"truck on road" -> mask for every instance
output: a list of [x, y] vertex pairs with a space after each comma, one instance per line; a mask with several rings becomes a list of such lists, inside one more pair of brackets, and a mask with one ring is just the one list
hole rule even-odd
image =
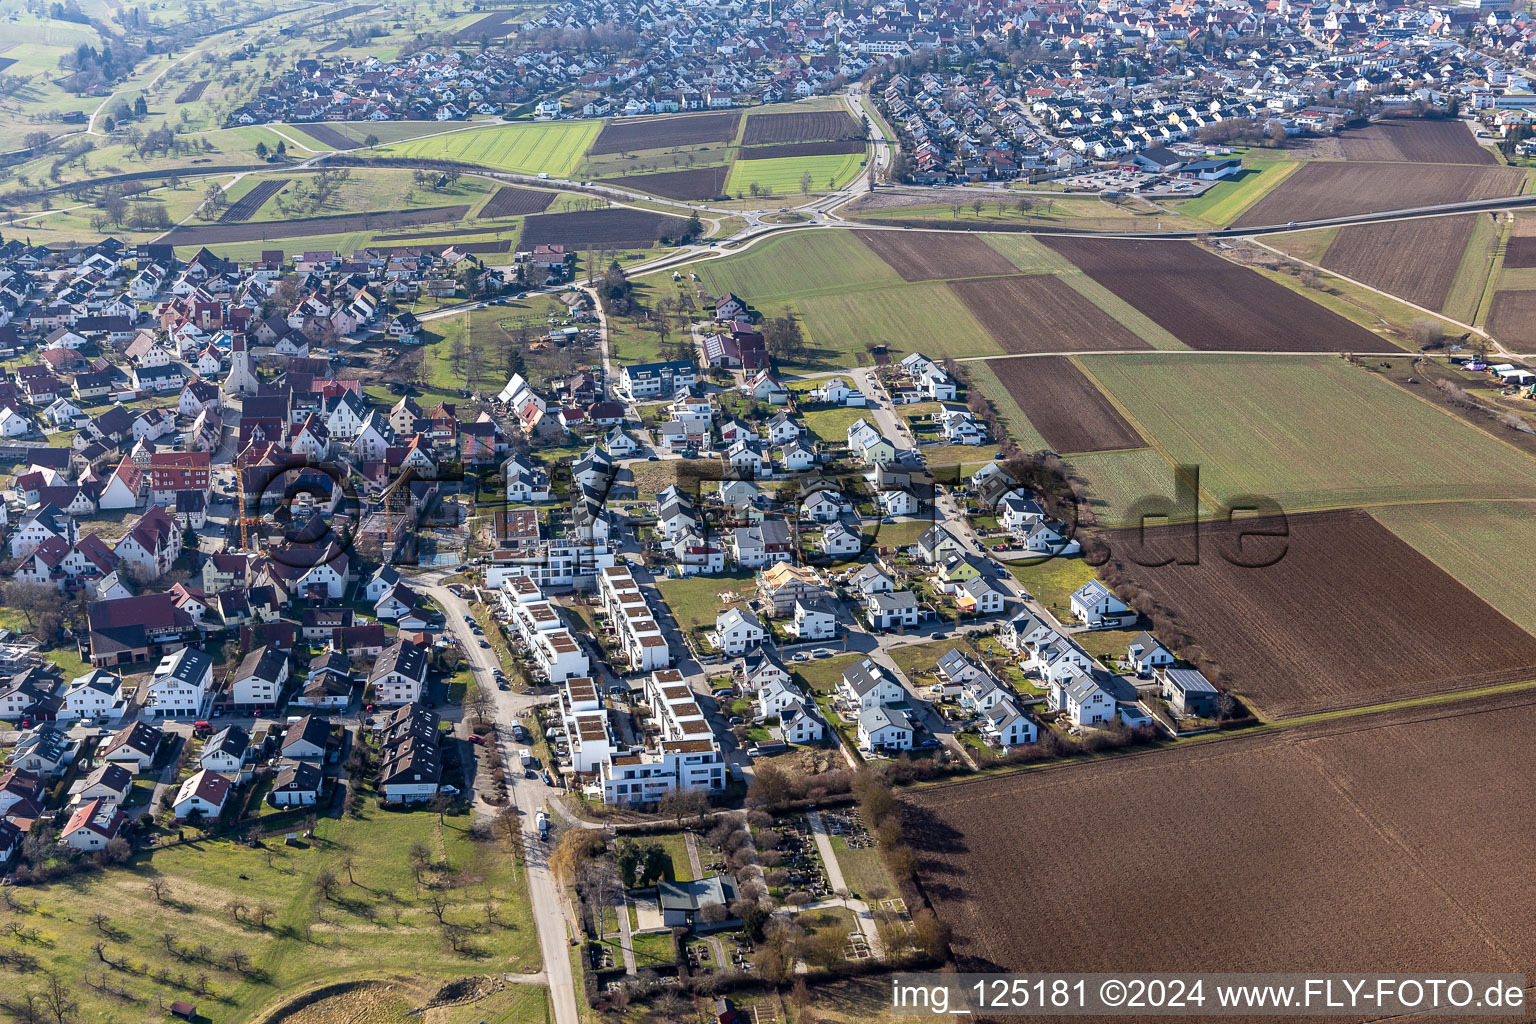
[[545, 809], [541, 808], [536, 812], [536, 825], [541, 840], [547, 840], [549, 835], [549, 822], [547, 813]]

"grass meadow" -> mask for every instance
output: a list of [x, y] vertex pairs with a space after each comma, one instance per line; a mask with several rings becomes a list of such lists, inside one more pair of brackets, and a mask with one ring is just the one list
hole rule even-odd
[[528, 174], [547, 173], [553, 177], [566, 178], [574, 172], [601, 129], [602, 122], [594, 120], [576, 120], [504, 125], [453, 132], [382, 146], [377, 151], [383, 156], [448, 160], [480, 165], [508, 172]]
[[[152, 1012], [158, 996], [195, 1002], [209, 1018], [236, 1023], [317, 985], [406, 977], [431, 987], [456, 977], [493, 972], [535, 973], [542, 963], [521, 867], [500, 840], [478, 841], [468, 835], [468, 815], [439, 816], [427, 810], [404, 813], [379, 811], [370, 801], [361, 818], [320, 818], [314, 839], [287, 847], [280, 836], [266, 840], [266, 851], [228, 840], [197, 841], [138, 855], [128, 865], [16, 891], [24, 909], [9, 914], [25, 931], [0, 939], [7, 952], [27, 953], [69, 982], [85, 1020], [135, 1019]], [[444, 923], [467, 929], [462, 952], [453, 952], [436, 915], [441, 908]], [[419, 842], [433, 865], [416, 877], [409, 852]], [[229, 968], [224, 959], [237, 950], [250, 958], [243, 972]], [[7, 981], [14, 993], [37, 987], [26, 973]], [[319, 881], [324, 870], [336, 875], [336, 888], [328, 896]], [[148, 889], [152, 878], [166, 883], [162, 901]], [[270, 917], [258, 924], [256, 909], [264, 904]], [[94, 985], [104, 973], [112, 995]]]
[[1172, 462], [1199, 465], [1202, 486], [1224, 505], [1253, 494], [1272, 498], [1288, 511], [1436, 500], [1536, 497], [1536, 461], [1382, 379], [1335, 357], [1298, 358], [1255, 355], [1174, 356], [1133, 354], [1082, 357], [1081, 364], [1154, 447]]

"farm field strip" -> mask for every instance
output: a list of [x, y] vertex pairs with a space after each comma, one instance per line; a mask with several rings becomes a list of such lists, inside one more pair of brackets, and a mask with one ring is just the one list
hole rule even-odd
[[1373, 334], [1251, 270], [1224, 259], [1192, 243], [1101, 239], [1050, 235], [1044, 242], [1084, 271], [1091, 278], [1133, 306], [1186, 345], [1208, 351], [1380, 351], [1394, 347]]
[[778, 143], [800, 143], [857, 138], [860, 132], [859, 124], [848, 112], [839, 110], [797, 111], [782, 113], [748, 113], [741, 143], [745, 146], [751, 146]]
[[1401, 161], [1416, 164], [1445, 163], [1449, 164], [1494, 165], [1498, 162], [1491, 149], [1480, 145], [1467, 125], [1458, 120], [1388, 120], [1374, 123], [1364, 128], [1345, 131], [1336, 138], [1345, 160], [1361, 162], [1386, 162]]
[[1503, 266], [1508, 269], [1536, 268], [1536, 236], [1526, 235], [1518, 235], [1509, 239], [1506, 245]]
[[218, 219], [218, 223], [236, 223], [247, 221], [257, 213], [265, 203], [278, 193], [290, 182], [289, 178], [261, 180], [243, 196], [227, 208]]
[[1254, 494], [1270, 497], [1286, 511], [1449, 500], [1536, 498], [1536, 460], [1374, 374], [1329, 357], [1269, 357], [1245, 354], [1189, 356], [1129, 353], [1121, 355], [1079, 357], [1082, 365], [1148, 439], [1175, 463], [1199, 465], [1202, 485], [1222, 506]]
[[1280, 160], [1244, 160], [1245, 172], [1236, 180], [1219, 182], [1200, 196], [1178, 204], [1177, 211], [1184, 216], [1199, 218], [1218, 226], [1226, 226], [1281, 184], [1300, 166], [1296, 161]]
[[1507, 345], [1515, 345], [1526, 351], [1536, 346], [1536, 289], [1528, 290], [1501, 289], [1494, 292], [1484, 326], [1495, 339]]
[[1149, 349], [1146, 342], [1060, 279], [1046, 274], [952, 281], [948, 285], [1006, 353], [1122, 350]]
[[761, 309], [810, 295], [833, 294], [901, 282], [900, 277], [851, 231], [793, 231], [769, 238], [740, 253], [694, 266], [704, 286], [716, 297], [732, 291]]
[[336, 234], [372, 229], [376, 230], [440, 222], [460, 221], [470, 208], [467, 204], [402, 211], [388, 214], [382, 213], [351, 214], [270, 222], [199, 226], [179, 226], [164, 235], [162, 241], [176, 246], [209, 245], [223, 243]]
[[496, 191], [480, 210], [479, 217], [487, 219], [541, 213], [557, 198], [555, 193], [504, 185]]
[[1505, 233], [1496, 216], [1474, 218], [1472, 235], [1463, 254], [1445, 301], [1440, 308], [1445, 315], [1463, 323], [1472, 324], [1476, 322], [1485, 296], [1492, 285], [1500, 240]]
[[1155, 449], [1148, 447], [1074, 454], [1068, 460], [1075, 475], [1081, 479], [1088, 492], [1086, 505], [1094, 514], [1097, 524], [1104, 527], [1136, 525], [1148, 507], [1140, 504], [1145, 499], [1159, 502], [1159, 507], [1167, 508], [1171, 521], [1182, 521], [1211, 516], [1218, 509], [1203, 491], [1196, 493], [1194, 506], [1179, 507], [1179, 480], [1176, 467]]
[[906, 282], [1012, 275], [1017, 273], [1017, 268], [1005, 255], [976, 235], [932, 232], [916, 233], [884, 231], [861, 231], [854, 234]]
[[866, 153], [868, 145], [865, 141], [856, 139], [812, 142], [797, 142], [775, 145], [744, 147], [738, 151], [739, 158], [747, 160], [776, 158], [799, 158]]
[[626, 208], [611, 208], [598, 210], [551, 214], [535, 214], [525, 218], [522, 238], [525, 245], [554, 244], [624, 248], [645, 248], [656, 244], [662, 233], [679, 234], [686, 222], [683, 218]]
[[685, 201], [717, 198], [723, 195], [730, 170], [726, 164], [682, 170], [630, 175], [601, 179], [606, 183], [660, 197]]
[[[1536, 960], [1536, 937], [1527, 924], [1536, 907], [1521, 875], [1525, 852], [1536, 838], [1536, 796], [1520, 783], [1536, 718], [1527, 694], [1479, 699], [1460, 713], [1418, 708], [1290, 728], [1054, 770], [1007, 775], [914, 791], [905, 797], [920, 881], [938, 916], [954, 929], [953, 947], [961, 971], [1115, 971], [1132, 962], [1147, 970], [1308, 971], [1323, 963], [1336, 970], [1431, 970], [1450, 962], [1462, 969], [1529, 973]], [[1102, 892], [1123, 881], [1127, 864], [1165, 864], [1159, 884], [1124, 887], [1113, 913], [1103, 913]], [[1020, 829], [1019, 807], [1095, 807], [1094, 814], [1064, 816], [1049, 829]], [[1226, 882], [1245, 895], [1242, 914], [1211, 893], [1203, 867], [1223, 864]], [[1080, 884], [1063, 888], [1041, 866], [1071, 861]]]
[[575, 120], [489, 126], [447, 133], [381, 146], [379, 155], [430, 160], [437, 159], [478, 165], [509, 172], [529, 174], [546, 173], [559, 178], [569, 178], [601, 129], [599, 121]]
[[845, 184], [857, 176], [864, 158], [861, 153], [826, 156], [737, 160], [732, 166], [726, 190], [733, 194], [747, 194], [754, 183], [774, 196], [799, 195], [805, 175], [809, 175], [808, 192], [830, 191]]
[[646, 115], [609, 121], [602, 126], [594, 141], [583, 150], [595, 156], [639, 150], [663, 149], [678, 146], [705, 143], [728, 143], [735, 137], [741, 114], [739, 110], [717, 112], [656, 116]]
[[1341, 510], [1261, 519], [1215, 520], [1198, 525], [1183, 525], [1112, 531], [1105, 539], [1133, 585], [1150, 594], [1159, 607], [1178, 610], [1181, 625], [1196, 638], [1207, 659], [1204, 667], [1271, 717], [1287, 717], [1536, 677], [1536, 639], [1362, 510]]
[[360, 148], [361, 142], [342, 133], [330, 125], [317, 122], [288, 126], [297, 129], [310, 138], [321, 144], [323, 148], [345, 151]]
[[989, 362], [989, 368], [1011, 400], [1054, 450], [1065, 453], [1099, 451], [1146, 447], [1145, 441], [1099, 389], [1065, 356], [1044, 356], [1039, 358], [998, 360]]
[[1483, 215], [1472, 214], [1463, 216], [1426, 218], [1347, 226], [1340, 229], [1321, 262], [1325, 268], [1400, 297], [1412, 303], [1432, 309], [1443, 308], [1472, 237], [1475, 221]]
[[1235, 227], [1265, 226], [1450, 202], [1521, 194], [1527, 179], [1520, 168], [1482, 165], [1332, 162], [1308, 162], [1233, 222]]
[[1520, 565], [1519, 553], [1531, 551], [1536, 542], [1536, 509], [1524, 503], [1466, 502], [1437, 505], [1400, 506], [1370, 510], [1372, 517], [1528, 632], [1536, 633], [1536, 579]]
[[[807, 332], [828, 366], [856, 366], [845, 358], [829, 358], [829, 351], [852, 357], [864, 353], [866, 345], [883, 344], [895, 352], [923, 351], [932, 358], [999, 355], [1002, 351], [990, 333], [982, 327], [944, 282], [923, 282], [899, 286], [805, 296], [790, 303], [803, 315]], [[780, 312], [775, 305], [757, 304], [768, 316]]]

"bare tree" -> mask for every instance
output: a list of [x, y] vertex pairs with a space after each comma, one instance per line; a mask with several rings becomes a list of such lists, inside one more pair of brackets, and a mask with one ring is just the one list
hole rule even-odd
[[157, 903], [164, 905], [170, 901], [170, 891], [168, 883], [161, 877], [152, 877], [146, 884], [147, 889]]

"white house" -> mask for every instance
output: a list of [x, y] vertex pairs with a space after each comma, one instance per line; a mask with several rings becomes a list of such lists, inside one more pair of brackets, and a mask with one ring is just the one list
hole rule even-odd
[[275, 806], [311, 806], [317, 801], [322, 781], [322, 772], [318, 766], [307, 762], [293, 762], [284, 767], [278, 774], [268, 795], [270, 802]]
[[119, 834], [126, 818], [118, 803], [101, 799], [96, 799], [85, 803], [76, 810], [60, 833], [59, 844], [78, 851], [103, 850]]
[[213, 662], [211, 656], [199, 648], [188, 646], [162, 658], [146, 688], [145, 709], [156, 717], [191, 716], [200, 715], [211, 683]]
[[420, 700], [426, 684], [427, 668], [426, 649], [409, 641], [401, 640], [389, 647], [379, 656], [370, 675], [368, 684], [372, 691], [374, 701], [388, 705], [404, 705]]
[[121, 718], [126, 708], [122, 693], [122, 679], [98, 668], [72, 679], [63, 696], [63, 704], [57, 716], [61, 719], [73, 719], [90, 718], [114, 721]]
[[1155, 669], [1174, 664], [1176, 658], [1148, 632], [1142, 632], [1128, 643], [1126, 659], [1137, 676], [1143, 678], [1150, 677]]
[[274, 646], [268, 645], [252, 651], [246, 655], [230, 678], [228, 702], [240, 708], [255, 708], [272, 707], [278, 704], [289, 673], [288, 657]]
[[807, 641], [829, 639], [835, 637], [837, 632], [836, 615], [831, 605], [826, 600], [808, 601], [797, 598], [795, 602], [794, 615], [790, 629], [798, 639]]
[[857, 735], [860, 748], [868, 752], [910, 750], [913, 746], [914, 732], [911, 722], [904, 711], [887, 707], [872, 707], [861, 712], [858, 717]]
[[247, 772], [253, 754], [248, 733], [242, 727], [230, 725], [211, 737], [200, 752], [197, 762], [200, 768], [231, 776], [238, 777]]
[[866, 614], [872, 628], [883, 630], [917, 625], [920, 618], [920, 610], [915, 595], [909, 591], [872, 592], [866, 596], [865, 603]]
[[186, 821], [195, 814], [206, 820], [215, 819], [221, 814], [227, 802], [232, 786], [226, 777], [206, 769], [201, 769], [188, 778], [181, 786], [172, 803], [174, 814], [177, 821]]
[[1122, 625], [1124, 617], [1130, 610], [1128, 606], [1111, 592], [1103, 583], [1097, 580], [1091, 580], [1070, 596], [1070, 605], [1073, 616], [1079, 621], [1094, 628], [1115, 628]]
[[732, 606], [717, 617], [713, 639], [717, 648], [727, 656], [739, 656], [760, 645], [766, 634], [759, 620], [751, 613]]
[[838, 699], [848, 708], [861, 711], [880, 706], [901, 703], [906, 700], [906, 692], [890, 670], [866, 657], [843, 671], [837, 690]]

